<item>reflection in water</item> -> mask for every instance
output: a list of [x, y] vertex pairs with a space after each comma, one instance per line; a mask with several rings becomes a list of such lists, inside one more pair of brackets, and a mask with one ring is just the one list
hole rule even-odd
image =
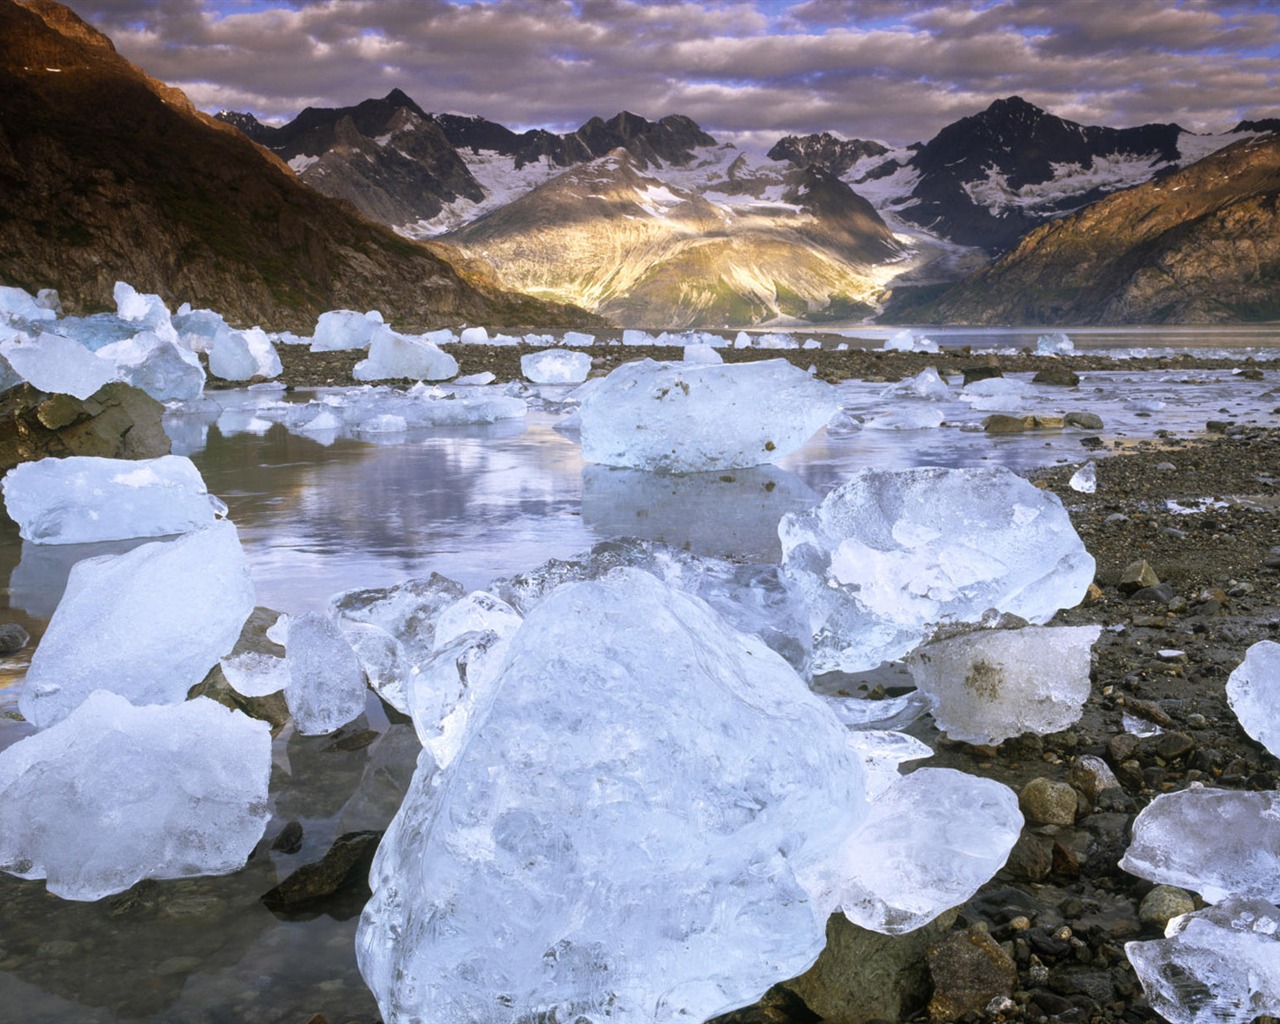
[[791, 472], [772, 466], [713, 473], [663, 474], [628, 469], [589, 465], [583, 471], [582, 515], [585, 523], [603, 537], [632, 536], [660, 542], [698, 554], [760, 562], [777, 562], [782, 554], [777, 530], [782, 514], [812, 507], [822, 498]]

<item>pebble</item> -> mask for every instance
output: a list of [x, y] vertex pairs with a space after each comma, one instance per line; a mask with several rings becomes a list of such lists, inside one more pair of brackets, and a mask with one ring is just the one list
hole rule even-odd
[[1179, 915], [1192, 912], [1196, 909], [1193, 897], [1183, 889], [1167, 885], [1156, 885], [1143, 899], [1139, 907], [1139, 919], [1143, 925], [1163, 931], [1170, 920]]
[[1029, 824], [1038, 825], [1061, 825], [1068, 826], [1074, 824], [1078, 803], [1076, 791], [1069, 784], [1038, 776], [1025, 785], [1019, 795], [1019, 804]]
[[1161, 582], [1158, 576], [1146, 560], [1140, 559], [1132, 562], [1123, 569], [1117, 588], [1123, 593], [1132, 594], [1143, 589], [1158, 586]]

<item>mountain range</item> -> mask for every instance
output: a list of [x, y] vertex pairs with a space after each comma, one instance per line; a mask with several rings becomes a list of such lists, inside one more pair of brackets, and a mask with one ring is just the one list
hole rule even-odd
[[[528, 294], [583, 306], [617, 322], [670, 327], [837, 321], [907, 310], [910, 315], [982, 318], [973, 301], [937, 304], [937, 293], [1018, 247], [1036, 229], [1181, 169], [1231, 144], [1275, 132], [1276, 122], [1244, 122], [1225, 135], [1200, 135], [1171, 123], [1122, 128], [1081, 125], [1052, 115], [1015, 95], [945, 127], [930, 140], [905, 147], [823, 133], [782, 138], [763, 154], [720, 143], [685, 116], [673, 115], [652, 122], [627, 111], [560, 136], [542, 129], [518, 133], [485, 118], [427, 112], [399, 90], [351, 108], [307, 110], [283, 127], [270, 128], [239, 114], [219, 113], [282, 158], [312, 187], [347, 200], [408, 237], [436, 237], [493, 266], [504, 281]], [[992, 303], [987, 320], [1018, 308], [1023, 316], [1091, 318], [1089, 301], [1066, 303]], [[1191, 303], [1148, 309], [1142, 315], [1237, 317], [1219, 305]], [[1121, 316], [1125, 303], [1108, 302], [1104, 316]], [[1094, 296], [1116, 282], [1100, 281], [1090, 289]]]

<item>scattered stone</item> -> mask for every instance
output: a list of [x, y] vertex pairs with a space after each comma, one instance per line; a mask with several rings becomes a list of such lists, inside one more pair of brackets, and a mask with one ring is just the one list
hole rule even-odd
[[1030, 825], [1058, 825], [1071, 826], [1075, 821], [1078, 803], [1076, 791], [1070, 785], [1043, 777], [1038, 777], [1028, 782], [1019, 794], [1019, 804]]
[[1011, 433], [1038, 430], [1062, 430], [1066, 423], [1063, 417], [1030, 414], [1019, 416], [997, 413], [989, 416], [982, 421], [984, 430], [989, 433]]
[[30, 641], [29, 633], [18, 623], [0, 623], [0, 657], [10, 656], [23, 649]]
[[1003, 373], [999, 366], [993, 365], [980, 365], [982, 366], [966, 367], [962, 369], [963, 379], [963, 387], [982, 380], [1003, 377]]
[[1139, 907], [1139, 919], [1143, 925], [1156, 929], [1162, 934], [1171, 919], [1182, 914], [1194, 912], [1196, 908], [1194, 897], [1184, 889], [1168, 885], [1161, 884], [1155, 886], [1143, 899]]
[[1038, 371], [1032, 379], [1032, 383], [1055, 386], [1072, 387], [1078, 386], [1080, 380], [1079, 375], [1065, 365], [1057, 364]]
[[1017, 965], [986, 930], [974, 927], [964, 932], [953, 933], [942, 943], [929, 951], [927, 960], [934, 991], [928, 1005], [929, 1016], [932, 1021], [943, 1022], [956, 1021], [968, 1014], [982, 1013], [993, 1000], [1010, 997], [1017, 983]]
[[1177, 596], [1172, 586], [1167, 583], [1159, 583], [1153, 586], [1145, 586], [1132, 592], [1129, 597], [1131, 602], [1141, 604], [1154, 604], [1169, 605]]
[[321, 860], [301, 867], [261, 897], [261, 902], [275, 913], [305, 909], [331, 897], [350, 882], [360, 881], [367, 884], [368, 870], [383, 833], [379, 831], [363, 831], [341, 834]]
[[1145, 560], [1140, 559], [1129, 563], [1122, 571], [1118, 585], [1118, 589], [1124, 594], [1133, 594], [1142, 589], [1158, 586], [1161, 582], [1154, 570]]
[[1053, 869], [1054, 842], [1049, 838], [1032, 833], [1024, 830], [1011, 851], [1004, 868], [1009, 876], [1019, 881], [1040, 882], [1049, 876]]
[[1103, 759], [1095, 755], [1082, 755], [1075, 760], [1068, 775], [1069, 783], [1096, 805], [1103, 792], [1108, 789], [1119, 787], [1120, 783], [1111, 769]]
[[301, 849], [304, 833], [301, 823], [296, 820], [290, 820], [284, 827], [272, 843], [271, 850], [287, 854], [295, 854]]

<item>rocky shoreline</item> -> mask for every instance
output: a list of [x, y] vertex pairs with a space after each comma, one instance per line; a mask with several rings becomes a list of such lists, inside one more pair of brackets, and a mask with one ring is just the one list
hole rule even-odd
[[[832, 918], [827, 952], [804, 977], [774, 987], [759, 1003], [722, 1018], [723, 1023], [903, 1020], [1077, 1021], [1157, 1021], [1124, 954], [1125, 941], [1160, 937], [1169, 915], [1204, 905], [1196, 896], [1129, 876], [1118, 867], [1134, 818], [1155, 796], [1197, 783], [1227, 789], [1266, 790], [1280, 785], [1280, 762], [1244, 733], [1226, 701], [1224, 684], [1251, 644], [1280, 633], [1280, 469], [1280, 429], [1209, 421], [1205, 435], [1136, 442], [1088, 440], [1098, 455], [1096, 492], [1082, 495], [1067, 485], [1073, 467], [1051, 467], [1032, 474], [1033, 482], [1061, 497], [1097, 566], [1096, 585], [1085, 602], [1056, 616], [1055, 624], [1103, 626], [1094, 651], [1093, 689], [1078, 725], [1058, 734], [1017, 738], [989, 748], [945, 741], [927, 721], [910, 729], [938, 751], [925, 765], [951, 767], [1004, 782], [1022, 794], [1028, 823], [1005, 868], [957, 911], [914, 934], [889, 940]], [[944, 376], [996, 362], [1004, 372], [1237, 368], [1254, 379], [1263, 371], [1250, 363], [1182, 355], [1118, 361], [1096, 355], [982, 357], [960, 349], [937, 354], [804, 349], [724, 351], [725, 360], [783, 357], [830, 379], [896, 380], [934, 365]], [[285, 380], [292, 386], [349, 386], [357, 352], [317, 353], [281, 346]], [[451, 346], [463, 374], [491, 371], [499, 381], [520, 378], [519, 359], [531, 346]], [[590, 349], [596, 374], [636, 358], [679, 358], [678, 349], [599, 345]], [[1150, 572], [1139, 587], [1125, 576], [1144, 560]]]

